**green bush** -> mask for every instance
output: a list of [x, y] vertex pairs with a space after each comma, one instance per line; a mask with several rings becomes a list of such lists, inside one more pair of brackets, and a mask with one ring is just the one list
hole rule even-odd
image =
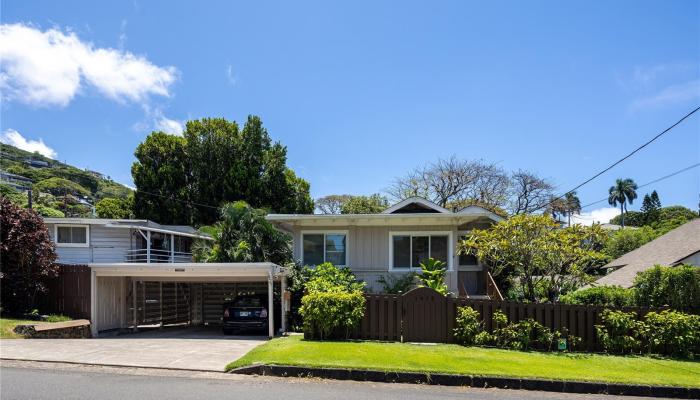
[[316, 292], [326, 292], [333, 291], [346, 292], [363, 291], [365, 287], [365, 282], [358, 281], [348, 267], [337, 267], [330, 263], [324, 263], [311, 268], [307, 268], [308, 278], [304, 285], [304, 287], [307, 293]]
[[700, 268], [688, 265], [683, 265], [672, 267], [657, 266], [639, 273], [633, 282], [636, 289], [636, 305], [657, 307], [668, 306], [677, 309], [695, 308], [700, 307]]
[[639, 337], [640, 323], [637, 319], [637, 315], [633, 312], [629, 312], [604, 310], [601, 316], [603, 324], [595, 326], [598, 338], [606, 351], [612, 353], [629, 353], [639, 351], [641, 344]]
[[379, 276], [377, 281], [382, 287], [382, 293], [391, 294], [397, 294], [404, 293], [411, 289], [415, 286], [416, 274], [411, 272], [399, 275], [393, 274]]
[[444, 295], [448, 295], [448, 289], [445, 282], [446, 268], [446, 263], [442, 261], [433, 258], [429, 258], [425, 261], [420, 263], [422, 273], [418, 274], [418, 278], [421, 282], [423, 286], [430, 288]]
[[671, 310], [665, 310], [659, 313], [655, 312], [648, 312], [640, 329], [640, 334], [645, 348], [649, 353], [663, 354], [691, 358], [700, 353], [700, 316], [688, 314]]
[[342, 333], [347, 339], [350, 333], [359, 323], [364, 316], [365, 298], [361, 291], [347, 292], [331, 291], [333, 292], [310, 292], [303, 297], [300, 312], [303, 318], [304, 331], [311, 334], [314, 338], [323, 339], [331, 338], [334, 333]]
[[[457, 310], [457, 314], [455, 324], [454, 335], [458, 343], [465, 345], [470, 345], [477, 344], [477, 336], [483, 332], [483, 324], [479, 312], [470, 307], [459, 307]], [[482, 336], [479, 341], [487, 340]]]
[[636, 229], [627, 228], [618, 230], [611, 234], [603, 249], [603, 253], [607, 255], [612, 259], [615, 259], [629, 252], [638, 248], [656, 238], [657, 236], [656, 232], [650, 226], [644, 226]]
[[57, 322], [61, 322], [69, 321], [73, 320], [69, 317], [64, 315], [58, 314], [52, 314], [47, 316], [46, 321], [52, 323]]
[[618, 307], [631, 306], [635, 304], [635, 290], [623, 288], [619, 286], [598, 286], [578, 290], [560, 297], [560, 302], [565, 304], [586, 305], [592, 305]]
[[497, 311], [492, 318], [497, 327], [493, 333], [493, 340], [498, 347], [525, 351], [535, 348], [543, 350], [551, 350], [553, 344], [560, 336], [559, 332], [554, 332], [534, 320], [530, 318], [522, 320], [516, 323], [508, 323], [507, 317], [501, 311]]

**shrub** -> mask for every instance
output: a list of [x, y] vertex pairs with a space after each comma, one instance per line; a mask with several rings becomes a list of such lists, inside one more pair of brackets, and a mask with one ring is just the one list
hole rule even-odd
[[651, 353], [664, 354], [691, 358], [700, 353], [700, 316], [669, 310], [665, 310], [659, 313], [654, 312], [647, 313], [642, 324], [640, 335], [647, 351]]
[[599, 286], [582, 289], [565, 295], [560, 298], [560, 302], [565, 304], [588, 305], [592, 305], [618, 307], [631, 306], [635, 304], [635, 290], [623, 288], [619, 286]]
[[[483, 322], [479, 313], [471, 307], [459, 307], [457, 310], [457, 314], [455, 324], [454, 335], [458, 343], [465, 345], [479, 344], [477, 341], [477, 336], [483, 332]], [[479, 340], [480, 341], [487, 339], [482, 336]]]
[[444, 295], [448, 295], [448, 289], [445, 283], [446, 267], [445, 269], [446, 263], [433, 258], [429, 258], [420, 264], [422, 272], [418, 276], [419, 279], [425, 287], [431, 288]]
[[0, 286], [1, 304], [4, 311], [12, 313], [21, 313], [33, 309], [35, 304], [37, 295], [47, 289], [44, 283], [46, 279], [57, 275], [57, 268], [54, 263], [56, 258], [54, 245], [50, 239], [48, 230], [44, 224], [42, 218], [32, 210], [20, 208], [12, 203], [7, 198], [0, 197], [0, 251]]
[[650, 269], [639, 273], [633, 282], [636, 289], [636, 305], [657, 307], [664, 306], [669, 306], [676, 309], [683, 309], [700, 307], [700, 268], [688, 265], [682, 265], [674, 267], [664, 267], [658, 265]]
[[389, 273], [388, 278], [384, 275], [380, 276], [377, 282], [382, 286], [382, 292], [389, 294], [397, 294], [406, 292], [415, 286], [415, 281], [416, 275], [412, 272], [400, 275], [390, 274]]
[[615, 259], [629, 252], [638, 248], [657, 237], [655, 230], [648, 226], [644, 226], [637, 229], [632, 229], [628, 228], [618, 230], [611, 234], [603, 250], [604, 253], [613, 259]]
[[316, 292], [327, 292], [331, 291], [344, 292], [348, 292], [363, 291], [365, 287], [365, 282], [358, 281], [348, 267], [337, 267], [330, 263], [324, 263], [312, 268], [307, 267], [308, 279], [304, 285], [304, 287], [307, 293]]
[[55, 322], [62, 322], [69, 321], [73, 320], [69, 317], [64, 315], [58, 314], [52, 314], [46, 317], [46, 322], [54, 323]]
[[302, 298], [302, 304], [300, 311], [303, 318], [304, 331], [319, 339], [329, 339], [335, 332], [343, 333], [345, 338], [349, 337], [350, 331], [358, 325], [364, 315], [365, 298], [361, 291], [347, 292], [341, 292], [337, 291], [329, 292], [318, 292], [314, 291], [307, 294]]
[[640, 347], [639, 330], [640, 324], [635, 313], [631, 312], [604, 310], [601, 316], [603, 324], [595, 326], [598, 338], [607, 352], [614, 353], [625, 353], [636, 352]]

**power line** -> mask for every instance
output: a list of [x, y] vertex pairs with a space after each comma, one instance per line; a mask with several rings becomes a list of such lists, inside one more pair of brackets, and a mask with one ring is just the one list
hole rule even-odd
[[700, 105], [685, 115], [676, 122], [652, 138], [609, 166], [575, 187], [572, 189], [559, 196], [554, 198], [547, 203], [533, 210], [533, 212], [544, 208], [550, 206], [553, 202], [562, 198], [569, 194], [574, 192], [578, 189], [587, 184], [624, 161], [656, 140], [677, 126], [699, 110], [700, 110]]
[[[639, 189], [667, 179], [675, 176], [679, 174], [700, 166], [700, 162], [689, 166], [662, 177], [646, 183], [637, 187]], [[583, 209], [602, 202], [608, 200], [608, 197], [602, 199], [585, 205], [580, 208]]]
[[193, 205], [210, 208], [213, 209], [220, 210], [223, 208], [206, 204], [189, 201], [177, 199], [170, 196], [149, 192], [138, 189], [136, 189], [136, 192], [159, 197], [167, 199], [173, 201], [179, 202], [184, 204]]

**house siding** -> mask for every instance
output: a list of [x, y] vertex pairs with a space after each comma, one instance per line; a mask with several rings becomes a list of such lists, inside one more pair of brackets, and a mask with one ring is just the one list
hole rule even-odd
[[424, 225], [422, 226], [343, 226], [295, 227], [292, 233], [294, 258], [300, 261], [302, 257], [302, 242], [301, 237], [303, 231], [348, 231], [347, 253], [348, 266], [358, 278], [366, 282], [369, 290], [373, 292], [381, 292], [382, 286], [378, 282], [380, 277], [390, 274], [397, 276], [407, 273], [402, 271], [389, 271], [389, 232], [428, 232], [443, 231], [452, 233], [452, 246], [453, 250], [452, 265], [452, 270], [447, 272], [446, 282], [450, 291], [457, 293], [458, 284], [457, 275], [458, 256], [456, 250], [458, 238], [457, 227], [453, 225]]
[[[97, 225], [90, 225], [89, 232], [89, 247], [64, 247], [56, 244], [56, 251], [58, 258], [57, 262], [67, 264], [106, 263], [113, 263], [124, 262], [125, 258], [125, 252], [131, 248], [131, 229], [109, 228]], [[52, 241], [55, 241], [55, 224], [47, 224]]]

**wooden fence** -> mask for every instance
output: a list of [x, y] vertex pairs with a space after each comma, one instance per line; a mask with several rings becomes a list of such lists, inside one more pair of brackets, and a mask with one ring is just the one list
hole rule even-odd
[[[453, 331], [455, 327], [455, 319], [458, 307], [469, 306], [479, 312], [484, 323], [485, 330], [493, 332], [493, 314], [500, 309], [512, 323], [530, 318], [551, 329], [581, 338], [580, 350], [599, 351], [603, 349], [598, 341], [595, 329], [595, 324], [601, 324], [601, 312], [608, 307], [577, 305], [526, 303], [492, 300], [479, 300], [462, 297], [458, 298], [446, 297], [429, 288], [418, 288], [401, 295], [366, 294], [366, 308], [364, 317], [359, 327], [350, 337], [357, 339], [414, 342], [435, 342], [450, 343], [454, 342]], [[641, 307], [625, 307], [624, 311], [634, 311], [641, 317], [648, 312], [656, 309]]]
[[67, 315], [73, 318], [90, 319], [91, 310], [90, 295], [91, 276], [89, 267], [85, 265], [59, 265], [59, 277], [50, 280], [47, 284], [47, 291], [39, 296], [40, 311], [43, 313], [51, 313]]

